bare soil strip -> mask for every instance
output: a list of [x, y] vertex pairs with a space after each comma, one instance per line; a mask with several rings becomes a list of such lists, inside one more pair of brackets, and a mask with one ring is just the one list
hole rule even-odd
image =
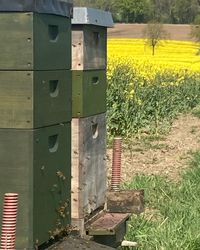
[[[146, 26], [146, 24], [115, 24], [114, 28], [109, 28], [108, 31], [108, 38], [136, 38], [134, 39], [144, 38], [144, 33], [143, 31]], [[191, 30], [190, 25], [166, 24], [164, 24], [164, 28], [166, 31], [168, 35], [167, 34], [167, 39], [176, 40], [188, 41], [192, 41], [192, 39], [190, 35]]]
[[[122, 157], [122, 176], [124, 181], [131, 180], [133, 176], [142, 174], [149, 175], [162, 175], [166, 176], [175, 181], [180, 178], [180, 173], [188, 166], [188, 162], [191, 157], [191, 153], [196, 151], [200, 149], [200, 119], [190, 114], [181, 116], [176, 120], [175, 120], [172, 126], [170, 133], [165, 137], [155, 141], [150, 141], [145, 143], [141, 141], [133, 141], [133, 145], [131, 146], [131, 150], [124, 150]], [[107, 152], [109, 175], [111, 177], [112, 151], [110, 148]]]

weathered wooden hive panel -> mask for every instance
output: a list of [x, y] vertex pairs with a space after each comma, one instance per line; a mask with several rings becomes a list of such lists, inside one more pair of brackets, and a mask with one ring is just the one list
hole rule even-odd
[[78, 26], [72, 27], [72, 69], [75, 70], [81, 70], [102, 69], [106, 69], [107, 47], [106, 49], [107, 41], [106, 43], [107, 37], [107, 28], [91, 25], [93, 26], [85, 26], [81, 25], [83, 26]]
[[[31, 130], [0, 129], [0, 174], [1, 178], [0, 201], [3, 201], [4, 193], [15, 192], [19, 194], [19, 203], [17, 221], [16, 242], [15, 249], [36, 249], [35, 246], [48, 241], [50, 237], [61, 230], [66, 229], [70, 221], [70, 206], [71, 164], [71, 129], [70, 122], [64, 125], [52, 126], [39, 129]], [[0, 207], [0, 225], [2, 221], [2, 204]]]
[[86, 117], [106, 112], [106, 90], [107, 86], [106, 75], [106, 71], [104, 70], [92, 70], [88, 71], [72, 71], [72, 117]]
[[83, 118], [72, 119], [72, 219], [79, 219], [83, 218], [91, 213], [96, 209], [104, 205], [105, 200], [106, 184], [106, 118], [105, 114], [96, 115], [91, 117]]
[[113, 25], [112, 17], [110, 13], [100, 10], [89, 8], [80, 8], [76, 7], [78, 8], [74, 8], [74, 13], [72, 21], [72, 70], [85, 70], [106, 69], [107, 63], [107, 27], [112, 27]]
[[0, 70], [52, 70], [71, 69], [71, 23], [70, 18], [55, 15], [41, 14], [29, 12], [25, 13], [19, 12], [1, 12], [0, 17], [0, 59]]
[[59, 71], [0, 71], [0, 128], [35, 128], [57, 124], [69, 121], [71, 120], [71, 71], [67, 70], [61, 70]]

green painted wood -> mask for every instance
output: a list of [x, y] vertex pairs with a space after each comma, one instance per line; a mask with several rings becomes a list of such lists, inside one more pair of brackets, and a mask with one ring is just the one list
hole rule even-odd
[[37, 128], [61, 123], [66, 122], [71, 120], [71, 70], [60, 70], [58, 71], [0, 71], [0, 128]]
[[107, 84], [106, 79], [106, 71], [104, 70], [90, 70], [86, 71], [72, 71], [72, 117], [75, 118], [82, 117], [86, 117], [106, 112], [106, 88]]
[[0, 70], [46, 70], [71, 69], [71, 22], [69, 18], [54, 15], [31, 13], [15, 13], [0, 13], [0, 56]]
[[11, 192], [15, 192], [19, 194], [19, 202], [17, 222], [16, 244], [14, 249], [36, 249], [35, 246], [40, 245], [48, 240], [55, 232], [59, 233], [61, 229], [66, 229], [70, 222], [71, 165], [71, 127], [69, 122], [68, 124], [54, 126], [33, 130], [0, 129], [0, 219], [0, 227], [2, 220], [2, 210], [4, 193]]

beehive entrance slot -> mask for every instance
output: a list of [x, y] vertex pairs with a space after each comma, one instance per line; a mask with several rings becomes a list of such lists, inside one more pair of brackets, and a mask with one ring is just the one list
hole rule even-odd
[[48, 31], [49, 37], [51, 42], [56, 42], [58, 38], [59, 33], [59, 29], [57, 25], [49, 25], [48, 27]]
[[98, 45], [99, 44], [100, 36], [99, 32], [93, 32], [94, 41], [95, 45]]
[[99, 82], [99, 77], [93, 77], [92, 79], [92, 83], [93, 85], [97, 85]]
[[93, 139], [96, 139], [98, 136], [98, 124], [96, 123], [94, 124], [92, 124], [92, 135]]
[[54, 134], [56, 135], [49, 136], [48, 141], [49, 152], [50, 151], [52, 153], [56, 152], [58, 149], [58, 134]]
[[57, 80], [50, 80], [49, 82], [49, 86], [50, 96], [53, 97], [57, 97], [59, 93], [59, 81]]

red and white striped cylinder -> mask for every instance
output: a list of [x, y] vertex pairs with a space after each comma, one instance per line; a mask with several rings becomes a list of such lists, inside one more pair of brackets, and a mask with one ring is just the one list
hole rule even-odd
[[120, 189], [121, 177], [121, 163], [122, 145], [122, 138], [120, 137], [115, 137], [113, 143], [113, 150], [112, 167], [112, 174], [111, 185], [111, 189], [114, 191], [118, 191]]
[[6, 193], [4, 196], [3, 216], [2, 222], [1, 241], [1, 250], [14, 250], [15, 248], [16, 227], [17, 218], [18, 198], [18, 194], [14, 193]]

